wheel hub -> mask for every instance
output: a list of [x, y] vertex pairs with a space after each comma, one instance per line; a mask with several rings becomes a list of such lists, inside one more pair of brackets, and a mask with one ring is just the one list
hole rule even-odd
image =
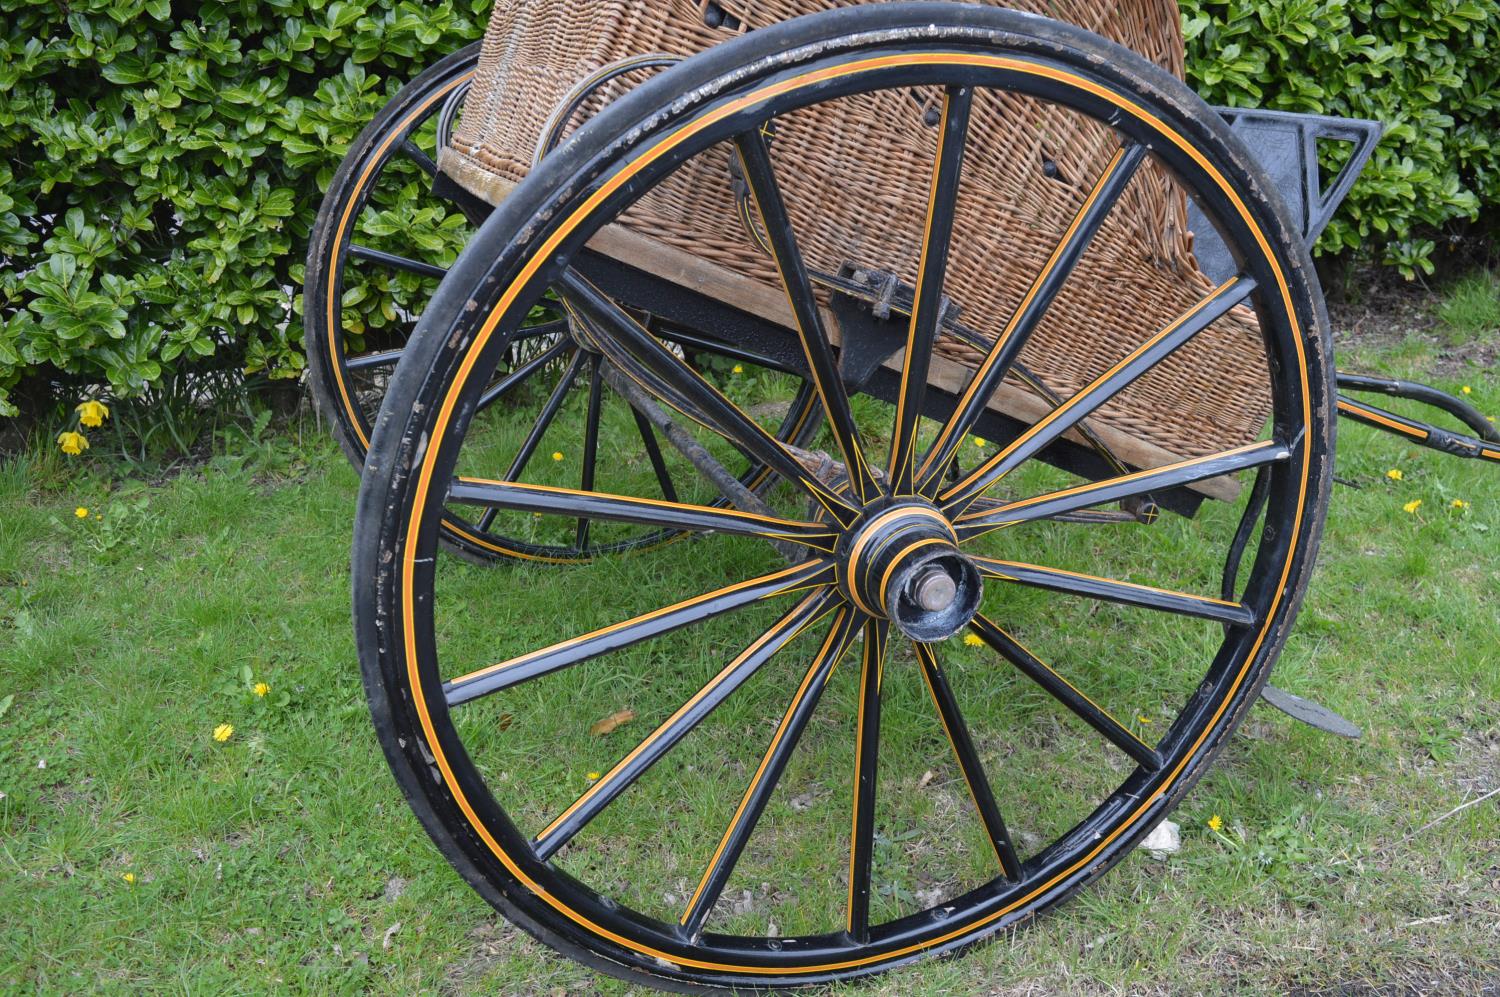
[[978, 609], [983, 585], [977, 568], [957, 547], [957, 537], [948, 521], [931, 504], [908, 501], [872, 504], [846, 534], [839, 546], [841, 588], [856, 606], [870, 615], [889, 619], [910, 639], [929, 643], [944, 640], [963, 629]]

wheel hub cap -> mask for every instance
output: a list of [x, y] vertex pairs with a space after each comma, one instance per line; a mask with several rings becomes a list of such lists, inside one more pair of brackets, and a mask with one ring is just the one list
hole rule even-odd
[[907, 636], [920, 642], [936, 642], [949, 638], [965, 627], [979, 606], [983, 586], [978, 570], [960, 550], [951, 524], [932, 506], [924, 503], [875, 504], [853, 525], [840, 544], [840, 583], [846, 595], [865, 613], [890, 620]]

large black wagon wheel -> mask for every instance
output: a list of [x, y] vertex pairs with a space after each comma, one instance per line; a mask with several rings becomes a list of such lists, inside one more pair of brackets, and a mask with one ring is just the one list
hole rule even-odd
[[[666, 987], [780, 988], [868, 974], [985, 939], [1053, 905], [1113, 865], [1174, 807], [1215, 756], [1262, 686], [1299, 604], [1321, 532], [1332, 444], [1330, 368], [1313, 268], [1243, 147], [1180, 81], [1080, 29], [995, 8], [928, 3], [855, 6], [761, 30], [687, 61], [613, 105], [518, 188], [441, 286], [383, 406], [360, 496], [353, 561], [359, 652], [378, 734], [407, 798], [442, 851], [491, 903], [546, 943], [611, 972]], [[606, 298], [564, 272], [588, 238], [690, 159], [725, 142], [738, 154], [789, 296], [843, 478], [818, 476]], [[771, 516], [621, 495], [590, 495], [465, 478], [468, 415], [533, 304], [559, 280], [620, 355], [798, 488], [801, 498]], [[898, 404], [877, 411], [844, 391], [780, 188], [770, 122], [827, 100], [921, 87], [942, 93], [927, 229]], [[967, 393], [936, 416], [923, 403], [948, 247], [966, 236], [951, 207], [964, 162], [966, 118], [986, 89], [1024, 95], [1108, 125], [1119, 145], [1049, 260]], [[1154, 161], [1196, 198], [1232, 249], [1240, 270], [1031, 427], [949, 474], [959, 442], [1135, 173]], [[605, 626], [552, 628], [475, 610], [482, 591], [434, 553], [444, 502], [626, 520], [716, 536], [676, 563], [671, 548], [627, 563], [650, 592], [665, 587], [647, 561], [695, 572], [690, 592], [654, 600], [609, 576], [622, 608], [594, 613]], [[1097, 481], [1058, 486], [1032, 458], [1238, 304], [1254, 309], [1263, 339], [1272, 413], [1259, 440]], [[1168, 558], [1136, 564], [1140, 580], [1028, 562], [1010, 551], [1065, 549], [1069, 531], [1090, 530], [1085, 550], [1141, 550], [1143, 526], [1060, 523], [1056, 516], [1240, 472], [1256, 481], [1229, 511], [1213, 577], [1197, 593], [1176, 588]], [[896, 902], [881, 877], [903, 868], [890, 831], [922, 794], [888, 775], [904, 758], [880, 751], [887, 740], [961, 774], [980, 874], [948, 895]], [[1098, 692], [1105, 675], [1071, 674], [1016, 623], [1040, 604], [1045, 615], [1078, 605], [1084, 625], [1115, 612], [1198, 636], [1158, 646], [1124, 625], [1100, 635], [1129, 680], [1153, 669], [1182, 681], [1154, 721]], [[611, 705], [609, 689], [678, 691], [645, 714], [625, 753], [580, 731]], [[776, 927], [724, 900], [739, 864], [754, 861], [757, 893], [800, 897]], [[1004, 759], [997, 746], [1033, 741], [1030, 715], [1056, 715], [1072, 734], [1042, 738], [1040, 771]], [[1037, 825], [1020, 790], [1040, 778], [1063, 808], [1044, 836], [1009, 829]], [[828, 824], [799, 824], [821, 810], [777, 795], [788, 778], [838, 802]], [[603, 751], [619, 759], [582, 779], [571, 754]], [[528, 615], [574, 619], [580, 611], [567, 596]], [[821, 880], [796, 870], [831, 851], [833, 871]], [[942, 741], [905, 739], [920, 716]], [[1041, 548], [1021, 546], [1027, 529], [1046, 530]], [[1082, 779], [1100, 779], [1099, 792], [1069, 796]], [[516, 594], [496, 585], [495, 607], [515, 606]], [[759, 572], [747, 570], [746, 546], [764, 553]], [[916, 680], [920, 699], [891, 700]]]
[[[437, 146], [446, 139], [479, 62], [477, 42], [443, 59], [407, 83], [358, 136], [331, 181], [311, 237], [305, 284], [305, 338], [311, 391], [354, 468], [363, 468], [373, 423], [389, 377], [404, 354], [408, 338], [456, 251], [491, 211], [489, 206], [437, 174]], [[608, 385], [606, 370], [574, 341], [555, 299], [512, 338], [512, 347], [479, 404], [494, 419], [519, 427], [511, 446], [491, 455], [493, 476], [527, 480], [529, 464], [545, 466], [558, 438], [572, 440], [576, 483], [587, 490], [597, 474], [601, 423], [614, 407], [625, 408]], [[475, 559], [513, 558], [554, 563], [583, 563], [598, 556], [655, 545], [684, 534], [649, 526], [601, 534], [580, 516], [570, 540], [562, 529], [539, 539], [528, 523], [483, 512], [469, 517], [451, 509], [443, 518], [443, 538], [450, 547]], [[643, 413], [627, 408], [632, 425], [630, 442], [654, 467], [662, 496], [674, 497], [676, 487], [658, 430]], [[760, 358], [677, 328], [672, 334], [674, 344], [761, 372]], [[815, 427], [810, 391], [786, 405], [777, 438], [801, 442]], [[757, 492], [774, 480], [761, 464], [732, 459], [740, 483]]]

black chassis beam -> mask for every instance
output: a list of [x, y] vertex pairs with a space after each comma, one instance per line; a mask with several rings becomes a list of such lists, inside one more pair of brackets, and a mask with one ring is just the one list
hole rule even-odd
[[[594, 285], [624, 306], [648, 313], [676, 341], [690, 347], [699, 344], [704, 348], [724, 352], [776, 370], [807, 376], [806, 361], [793, 331], [648, 272], [586, 249], [574, 263]], [[1116, 473], [1095, 450], [1068, 440], [1060, 440], [1043, 450], [1039, 457], [1050, 465], [1095, 481]], [[987, 408], [976, 424], [976, 435], [1002, 442], [1017, 437], [1030, 425]], [[900, 386], [900, 374], [880, 365], [865, 380], [859, 390], [893, 404]], [[1182, 487], [1150, 497], [1158, 506], [1191, 518], [1206, 496]], [[923, 414], [935, 420], [945, 420], [954, 409], [956, 397], [936, 388], [927, 391]]]

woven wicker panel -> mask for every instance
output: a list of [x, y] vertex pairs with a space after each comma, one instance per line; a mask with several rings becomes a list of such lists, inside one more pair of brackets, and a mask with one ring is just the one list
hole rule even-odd
[[[496, 204], [527, 172], [546, 119], [581, 78], [623, 57], [648, 53], [690, 54], [745, 30], [808, 12], [848, 5], [830, 0], [722, 1], [720, 6], [741, 21], [737, 31], [707, 27], [700, 0], [591, 0], [499, 0], [487, 32], [475, 83], [442, 168], [466, 187]], [[958, 205], [961, 241], [952, 248], [947, 285], [965, 325], [993, 339], [1048, 256], [1119, 142], [1109, 128], [1022, 95], [982, 90], [973, 112]], [[811, 266], [831, 274], [848, 262], [914, 279], [937, 131], [927, 114], [940, 97], [930, 90], [858, 95], [778, 117], [772, 149], [798, 238]], [[1183, 193], [1152, 163], [1140, 170], [1021, 358], [1050, 388], [1066, 398], [1212, 289], [1193, 261]], [[1269, 412], [1268, 383], [1258, 329], [1251, 313], [1238, 308], [1102, 410], [1098, 421], [1173, 455], [1195, 456], [1256, 438]], [[724, 268], [729, 277], [779, 288], [772, 263], [749, 240], [734, 210], [726, 148], [703, 153], [659, 185], [620, 220], [625, 228]], [[1136, 50], [1181, 77], [1183, 49], [1175, 0], [1140, 0], [1126, 5], [1097, 0], [1021, 0], [1008, 5], [1073, 22]], [[650, 73], [635, 73], [613, 82], [583, 105], [580, 121]], [[971, 345], [946, 337], [937, 344], [942, 355], [971, 367], [981, 356]]]

